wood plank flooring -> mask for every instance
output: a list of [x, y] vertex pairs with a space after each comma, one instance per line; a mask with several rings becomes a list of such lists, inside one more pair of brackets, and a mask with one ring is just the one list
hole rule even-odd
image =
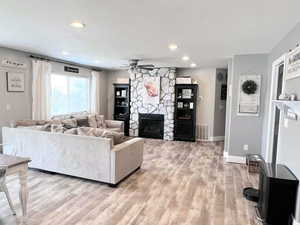
[[237, 164], [224, 164], [222, 143], [217, 144], [209, 143], [169, 142], [165, 141], [148, 139], [145, 144], [144, 161], [142, 168], [114, 189], [100, 183], [61, 175], [43, 173], [36, 170], [30, 170], [28, 180], [30, 189], [28, 207], [28, 217], [26, 221], [22, 221], [20, 204], [18, 198], [18, 190], [19, 186], [17, 177], [8, 177], [7, 182], [15, 206], [17, 210], [17, 216], [12, 216], [4, 195], [0, 192], [0, 225], [17, 225], [21, 224], [32, 225], [171, 225], [255, 225], [253, 204], [245, 200], [242, 195], [242, 189], [247, 186], [257, 186], [258, 175], [248, 175], [245, 166]]

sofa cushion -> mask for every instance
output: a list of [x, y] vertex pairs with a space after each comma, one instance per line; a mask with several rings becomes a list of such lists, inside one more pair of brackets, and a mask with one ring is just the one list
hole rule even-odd
[[124, 135], [124, 134], [120, 132], [116, 132], [108, 130], [105, 130], [105, 131], [102, 136], [102, 137], [109, 138], [113, 140], [113, 145], [121, 144], [122, 143], [126, 141], [127, 139]]
[[51, 127], [51, 132], [58, 133], [64, 133], [67, 129], [61, 124], [52, 124]]
[[108, 127], [104, 129], [115, 132], [122, 132], [122, 129], [120, 128], [108, 128]]
[[77, 128], [73, 128], [71, 129], [67, 129], [64, 133], [64, 134], [68, 134], [77, 135], [78, 133]]
[[93, 136], [93, 134], [90, 127], [78, 127], [77, 130], [78, 135], [87, 136]]
[[98, 128], [84, 127], [80, 127], [78, 128], [77, 129], [78, 135], [88, 136], [101, 137], [102, 137], [102, 136], [105, 131], [105, 129]]
[[18, 128], [23, 129], [29, 129], [39, 131], [48, 131], [44, 125], [37, 125], [33, 126], [18, 126]]
[[100, 128], [106, 128], [106, 124], [104, 119], [104, 115], [96, 115], [97, 127]]
[[79, 118], [75, 119], [77, 120], [77, 126], [80, 127], [89, 127], [89, 122], [87, 117], [85, 118]]
[[71, 117], [71, 115], [67, 114], [65, 115], [59, 115], [51, 117], [51, 120], [61, 120], [70, 119]]
[[66, 119], [61, 121], [64, 127], [68, 129], [75, 128], [77, 127], [77, 120], [75, 119]]
[[94, 114], [92, 114], [88, 116], [89, 127], [97, 128], [97, 124], [96, 115]]
[[18, 120], [17, 122], [16, 120], [15, 126], [18, 127], [34, 126], [38, 125], [36, 120]]

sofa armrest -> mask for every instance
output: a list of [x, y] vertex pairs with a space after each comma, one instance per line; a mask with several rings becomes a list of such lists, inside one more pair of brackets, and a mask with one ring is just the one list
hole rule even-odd
[[116, 184], [140, 167], [143, 161], [143, 157], [144, 139], [140, 138], [135, 138], [121, 144], [114, 146], [111, 151], [111, 182], [112, 184]]
[[111, 120], [105, 120], [105, 121], [107, 128], [118, 128], [122, 131], [124, 131], [124, 123], [123, 121]]

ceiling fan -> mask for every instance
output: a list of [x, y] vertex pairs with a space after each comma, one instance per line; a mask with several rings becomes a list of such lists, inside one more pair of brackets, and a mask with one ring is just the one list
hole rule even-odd
[[151, 70], [155, 69], [155, 66], [152, 64], [140, 64], [138, 63], [142, 60], [136, 59], [131, 59], [130, 61], [129, 59], [129, 64], [125, 67], [132, 68], [137, 69], [135, 68], [147, 70], [151, 71]]

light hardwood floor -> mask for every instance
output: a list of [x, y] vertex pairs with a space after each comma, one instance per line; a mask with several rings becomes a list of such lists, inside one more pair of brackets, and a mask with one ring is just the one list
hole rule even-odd
[[[258, 175], [248, 175], [245, 166], [237, 164], [224, 164], [223, 157], [223, 143], [215, 144], [176, 142], [169, 142], [158, 140], [146, 140], [143, 165], [141, 169], [123, 182], [118, 188], [113, 189], [104, 184], [61, 175], [53, 175], [30, 169], [28, 181], [29, 185], [28, 218], [24, 224], [33, 225], [141, 225], [255, 225], [253, 204], [244, 199], [242, 195], [242, 189], [247, 186], [257, 185]], [[18, 180], [11, 176], [8, 180], [8, 185], [18, 216], [12, 216], [4, 196], [0, 194], [0, 224], [14, 225], [21, 224], [21, 208], [18, 198]]]

